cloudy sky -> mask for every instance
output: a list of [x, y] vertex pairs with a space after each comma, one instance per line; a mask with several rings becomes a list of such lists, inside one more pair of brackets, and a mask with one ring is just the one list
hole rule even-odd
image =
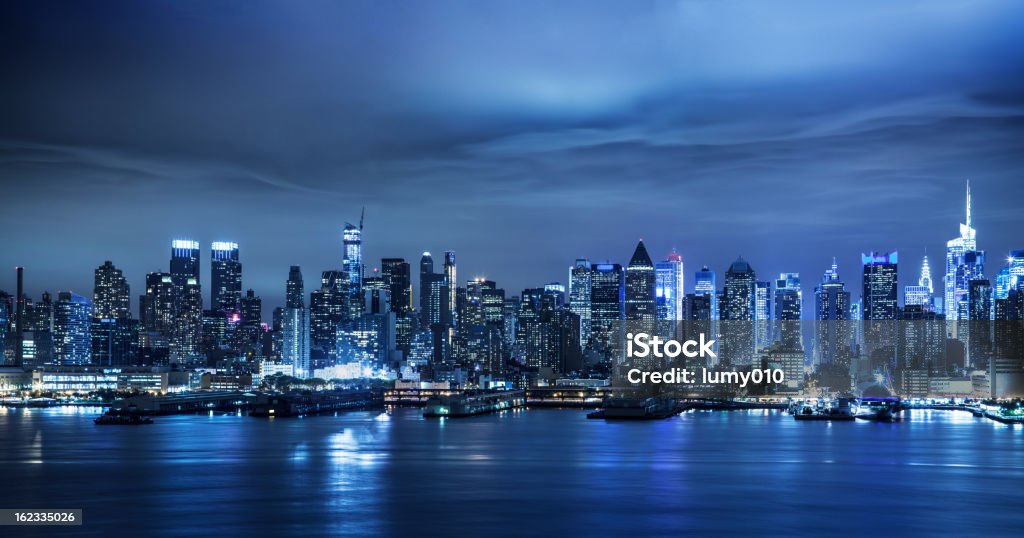
[[[166, 270], [171, 238], [188, 237], [203, 242], [203, 284], [208, 284], [209, 242], [222, 239], [240, 242], [245, 281], [272, 306], [282, 303], [289, 264], [302, 265], [309, 291], [321, 271], [341, 266], [340, 228], [366, 207], [365, 250], [368, 270], [386, 255], [417, 261], [422, 250], [456, 250], [461, 278], [484, 274], [510, 290], [561, 280], [575, 257], [626, 262], [640, 237], [656, 258], [678, 248], [687, 265], [687, 288], [700, 264], [721, 272], [740, 254], [767, 280], [781, 271], [800, 271], [808, 294], [835, 255], [847, 284], [859, 288], [859, 256], [862, 251], [900, 249], [901, 286], [915, 280], [925, 248], [941, 273], [943, 248], [964, 216], [964, 181], [971, 179], [980, 247], [988, 250], [992, 275], [1009, 249], [1024, 246], [1024, 1], [717, 2], [313, 1], [300, 2], [4, 2], [0, 12], [0, 214], [2, 267], [26, 266], [29, 293], [70, 289], [91, 295], [93, 269], [108, 258], [124, 269], [137, 296], [148, 271]], [[0, 274], [0, 289], [14, 292], [14, 270]]]

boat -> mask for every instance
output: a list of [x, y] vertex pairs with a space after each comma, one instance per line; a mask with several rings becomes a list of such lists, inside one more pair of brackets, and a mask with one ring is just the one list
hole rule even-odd
[[857, 409], [855, 415], [858, 419], [888, 422], [896, 421], [900, 419], [898, 415], [903, 409], [899, 398], [893, 397], [862, 397], [858, 402]]
[[814, 407], [808, 404], [804, 404], [798, 411], [793, 414], [795, 420], [802, 421], [854, 421], [855, 417], [848, 403], [840, 400], [837, 405], [824, 405], [820, 404]]
[[623, 419], [643, 420], [664, 419], [676, 414], [680, 411], [674, 400], [649, 397], [651, 398], [609, 398], [604, 400], [602, 408], [587, 414], [587, 418], [612, 420]]
[[129, 415], [111, 414], [105, 414], [93, 420], [96, 425], [136, 425], [153, 424], [153, 419], [136, 414]]

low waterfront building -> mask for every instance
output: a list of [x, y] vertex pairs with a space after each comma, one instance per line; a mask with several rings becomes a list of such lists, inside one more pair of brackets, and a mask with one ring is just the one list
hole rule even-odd
[[167, 392], [169, 385], [169, 370], [165, 367], [101, 367], [79, 366], [48, 366], [31, 371], [31, 388], [36, 391], [59, 393], [85, 393], [100, 390], [136, 390], [141, 392], [158, 393]]

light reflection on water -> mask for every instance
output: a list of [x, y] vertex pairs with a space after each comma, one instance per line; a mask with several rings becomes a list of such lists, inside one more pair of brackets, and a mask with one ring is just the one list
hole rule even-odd
[[[466, 419], [424, 419], [417, 409], [343, 413], [333, 416], [267, 420], [230, 414], [157, 417], [154, 426], [95, 427], [92, 413], [55, 408], [0, 411], [0, 462], [5, 478], [0, 493], [0, 506], [84, 507], [87, 530], [103, 536], [127, 529], [146, 535], [477, 535], [482, 528], [490, 535], [522, 536], [532, 529], [546, 535], [784, 534], [865, 533], [885, 528], [889, 534], [1003, 534], [1020, 528], [1019, 506], [1024, 506], [1024, 428], [1014, 428], [959, 412], [912, 410], [903, 422], [800, 423], [776, 411], [691, 412], [660, 422], [609, 422], [586, 419], [583, 410], [524, 410]], [[850, 508], [880, 496], [885, 509], [872, 509], [870, 518]], [[947, 510], [949, 499], [956, 499], [956, 510]]]

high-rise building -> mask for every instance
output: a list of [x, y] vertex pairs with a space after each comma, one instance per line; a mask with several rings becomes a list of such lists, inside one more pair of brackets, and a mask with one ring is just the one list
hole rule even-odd
[[756, 274], [751, 265], [740, 257], [731, 264], [725, 275], [720, 316], [723, 321], [721, 325], [721, 360], [727, 364], [738, 366], [751, 365], [754, 349], [754, 335], [753, 327], [755, 304]]
[[314, 364], [314, 369], [333, 365], [337, 357], [336, 349], [337, 345], [337, 329], [340, 323], [346, 320], [348, 315], [347, 300], [344, 277], [341, 271], [323, 271], [321, 279], [321, 287], [311, 293], [310, 314], [310, 340], [311, 360]]
[[850, 292], [845, 290], [845, 285], [839, 278], [836, 262], [833, 258], [832, 268], [826, 271], [820, 283], [815, 290], [815, 323], [814, 362], [817, 365], [843, 362], [846, 355], [844, 351], [848, 348], [848, 332], [847, 323], [850, 318], [851, 305]]
[[364, 311], [365, 303], [362, 292], [363, 265], [362, 252], [362, 225], [358, 227], [350, 223], [346, 223], [343, 232], [343, 261], [342, 270], [348, 297], [349, 318], [354, 319], [362, 315]]
[[92, 304], [88, 299], [72, 292], [59, 292], [57, 301], [54, 305], [54, 354], [57, 363], [63, 365], [90, 365], [92, 353], [91, 328], [92, 322]]
[[719, 310], [717, 289], [716, 274], [705, 265], [701, 270], [695, 273], [695, 280], [694, 293], [700, 295], [707, 295], [710, 301], [712, 319], [717, 320], [719, 317]]
[[569, 276], [569, 310], [580, 318], [580, 348], [586, 348], [589, 344], [591, 332], [591, 289], [592, 271], [588, 259], [578, 258], [570, 269]]
[[932, 310], [933, 305], [932, 300], [933, 286], [930, 272], [930, 268], [927, 256], [923, 257], [921, 272], [917, 285], [905, 286], [904, 297], [904, 304], [907, 306], [921, 306], [928, 310]]
[[131, 317], [130, 306], [130, 291], [129, 286], [121, 270], [116, 268], [109, 260], [95, 270], [95, 274], [93, 298], [94, 317], [106, 319], [127, 319]]
[[391, 299], [390, 310], [397, 313], [407, 313], [413, 311], [412, 296], [411, 273], [411, 265], [402, 258], [383, 258], [381, 265], [381, 275], [385, 285], [389, 291]]
[[[976, 250], [976, 231], [972, 226], [970, 182], [968, 180], [967, 186], [965, 222], [960, 224], [960, 235], [947, 242], [946, 261], [946, 269], [944, 279], [944, 299], [943, 303], [947, 320], [959, 320], [959, 304], [964, 301], [968, 292], [967, 283], [973, 278], [969, 275], [965, 278], [960, 268], [964, 261], [964, 254]], [[981, 279], [981, 274], [976, 276]]]
[[312, 372], [310, 361], [310, 337], [308, 312], [304, 306], [304, 288], [302, 274], [299, 266], [291, 266], [286, 286], [286, 304], [282, 313], [281, 326], [281, 356], [282, 362], [292, 365], [296, 376], [301, 378], [312, 377]]
[[145, 332], [158, 334], [168, 339], [173, 335], [175, 319], [175, 291], [171, 273], [152, 272], [147, 274], [145, 294], [141, 295], [139, 299], [141, 330]]
[[782, 344], [783, 349], [790, 350], [803, 350], [803, 343], [800, 322], [802, 314], [802, 291], [799, 273], [781, 273], [776, 281], [774, 300], [775, 317], [777, 324], [773, 338]]
[[898, 256], [896, 251], [887, 254], [873, 253], [862, 255], [863, 273], [863, 290], [862, 294], [863, 310], [863, 319], [868, 321], [889, 320], [899, 320], [897, 300]]
[[442, 323], [452, 326], [457, 325], [457, 278], [455, 256], [455, 251], [446, 251], [444, 254], [444, 279], [446, 296], [442, 312]]
[[94, 317], [91, 326], [91, 364], [106, 366], [128, 366], [135, 365], [138, 354], [139, 336], [139, 328], [138, 321], [130, 318], [110, 318]]
[[433, 260], [429, 251], [424, 251], [420, 259], [419, 282], [419, 298], [420, 320], [422, 327], [428, 327], [432, 322], [429, 313], [432, 274], [434, 276]]
[[197, 241], [177, 239], [172, 242], [170, 266], [170, 275], [174, 291], [174, 310], [173, 333], [170, 344], [171, 361], [180, 362], [191, 360], [197, 357], [200, 350], [202, 318], [202, 302], [200, 280], [200, 246]]
[[655, 264], [656, 282], [656, 288], [655, 292], [656, 300], [657, 319], [678, 321], [684, 319], [683, 307], [685, 294], [684, 285], [684, 269], [682, 257], [673, 250], [665, 260]]
[[614, 323], [623, 319], [624, 315], [624, 271], [620, 264], [607, 263], [591, 264], [591, 345], [596, 349], [603, 351], [608, 351], [612, 343]]
[[625, 272], [625, 319], [640, 321], [654, 321], [657, 316], [655, 297], [656, 278], [654, 266], [642, 240], [637, 245]]
[[231, 242], [213, 242], [211, 250], [211, 309], [224, 311], [237, 312], [240, 308], [242, 293], [242, 265], [239, 260], [239, 248], [237, 243]]
[[772, 316], [772, 284], [768, 281], [756, 281], [754, 288], [754, 308], [753, 312], [754, 322], [754, 342], [755, 350], [763, 350], [768, 348], [773, 340], [772, 331], [773, 327], [771, 322]]

